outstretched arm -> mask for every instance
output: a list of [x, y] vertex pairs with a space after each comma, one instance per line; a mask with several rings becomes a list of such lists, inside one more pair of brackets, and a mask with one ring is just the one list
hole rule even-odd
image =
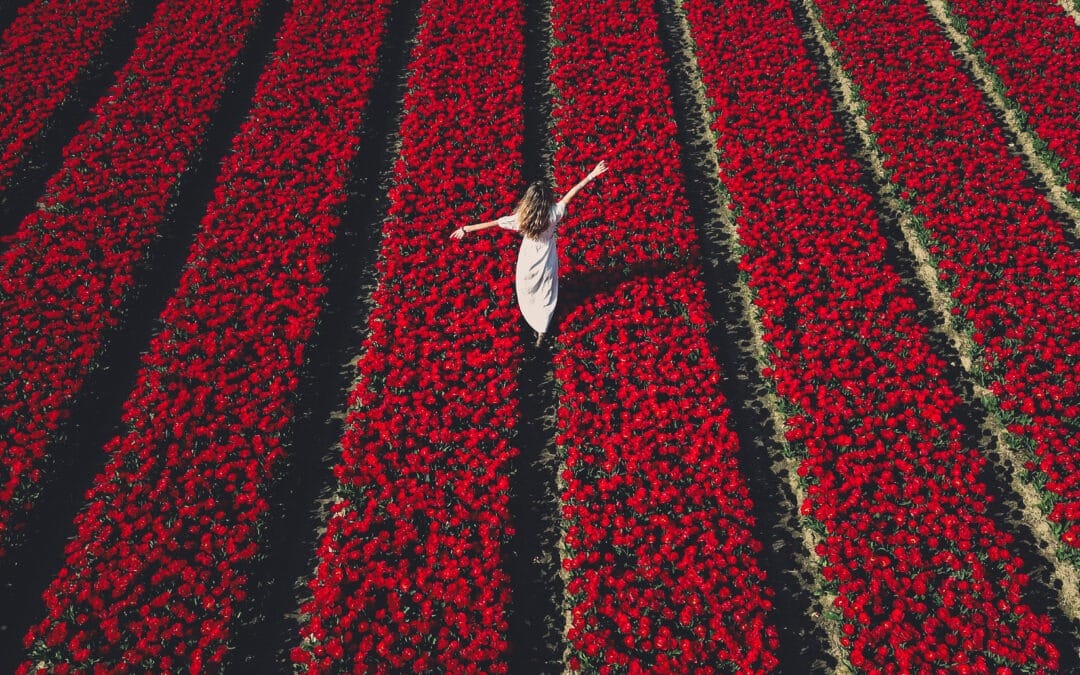
[[592, 180], [608, 170], [606, 162], [602, 160], [580, 181], [567, 192], [559, 202], [565, 208], [572, 198]]
[[464, 226], [457, 229], [451, 234], [451, 238], [459, 239], [463, 238], [466, 233], [478, 230], [486, 229], [497, 225], [499, 221], [488, 221], [480, 223]]

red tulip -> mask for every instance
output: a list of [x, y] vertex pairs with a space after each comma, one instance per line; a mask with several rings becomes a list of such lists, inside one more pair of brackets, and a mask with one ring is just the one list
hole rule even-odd
[[[858, 166], [845, 157], [841, 131], [831, 115], [832, 103], [815, 73], [787, 3], [720, 3], [692, 0], [684, 3], [706, 86], [713, 101], [720, 156], [720, 177], [732, 199], [740, 241], [748, 250], [739, 267], [747, 276], [773, 356], [762, 374], [774, 381], [777, 393], [796, 413], [788, 417], [785, 439], [803, 459], [798, 471], [808, 493], [800, 512], [819, 521], [827, 534], [816, 549], [823, 562], [821, 574], [836, 591], [846, 620], [839, 625], [853, 665], [872, 670], [900, 662], [931, 669], [926, 654], [940, 654], [961, 664], [987, 651], [977, 642], [943, 652], [931, 619], [936, 608], [950, 622], [962, 613], [966, 625], [1001, 637], [1012, 636], [1038, 617], [1020, 603], [1018, 590], [1027, 578], [996, 555], [996, 544], [1009, 541], [985, 515], [985, 487], [971, 481], [985, 461], [972, 449], [963, 448], [954, 410], [960, 399], [939, 379], [944, 365], [930, 350], [924, 328], [910, 318], [914, 307], [894, 270], [881, 264], [886, 245], [872, 214], [851, 207], [873, 202], [862, 190]], [[895, 89], [896, 75], [883, 64], [898, 56], [893, 44], [917, 34], [910, 13], [926, 12], [922, 5], [905, 1], [884, 5], [855, 0], [839, 10], [836, 3], [819, 2], [826, 24], [844, 26], [838, 46], [856, 77], [888, 70], [885, 81], [863, 89], [874, 94]], [[901, 149], [928, 106], [904, 106], [905, 122], [870, 127]], [[1031, 645], [1016, 661], [1042, 668], [1054, 662], [1045, 632], [1030, 632]], [[913, 166], [899, 156], [886, 156], [885, 164], [898, 171], [936, 169], [946, 159], [934, 154]], [[1017, 614], [1001, 615], [972, 609], [977, 597], [997, 597]], [[951, 182], [938, 179], [925, 184], [908, 181], [901, 187], [920, 197]], [[978, 590], [952, 581], [960, 569], [982, 584]], [[903, 17], [875, 23], [864, 15], [902, 12]], [[934, 253], [956, 252], [959, 242], [940, 240]], [[907, 644], [886, 639], [901, 633], [922, 638]], [[905, 611], [887, 612], [885, 600], [905, 603]], [[942, 272], [963, 269], [943, 261]], [[909, 63], [906, 73], [923, 66]], [[876, 60], [863, 60], [872, 49]]]

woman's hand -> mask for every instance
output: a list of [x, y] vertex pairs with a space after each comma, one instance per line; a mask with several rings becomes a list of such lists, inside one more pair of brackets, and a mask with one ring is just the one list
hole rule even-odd
[[465, 236], [466, 231], [464, 227], [460, 227], [453, 232], [450, 236], [454, 239], [461, 239]]
[[608, 170], [608, 166], [604, 160], [601, 160], [590, 172], [568, 191], [559, 202], [565, 207], [575, 195], [596, 177], [604, 173]]

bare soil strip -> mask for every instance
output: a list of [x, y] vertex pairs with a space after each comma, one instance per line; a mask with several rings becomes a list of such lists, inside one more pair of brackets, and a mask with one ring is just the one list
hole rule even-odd
[[876, 193], [892, 215], [914, 260], [914, 271], [928, 295], [939, 321], [938, 327], [953, 345], [968, 380], [960, 390], [968, 389], [986, 411], [982, 425], [992, 444], [987, 454], [1001, 477], [1007, 477], [1007, 485], [1013, 491], [1019, 507], [1018, 519], [1035, 540], [1035, 547], [1053, 577], [1052, 585], [1057, 594], [1057, 603], [1065, 617], [1074, 624], [1080, 620], [1080, 577], [1076, 568], [1058, 559], [1055, 553], [1060, 546], [1039, 506], [1041, 500], [1032, 486], [1025, 484], [1020, 477], [1024, 461], [1019, 451], [1010, 444], [997, 411], [987, 403], [989, 392], [975, 383], [971, 376], [978, 365], [972, 360], [973, 346], [969, 335], [958, 330], [951, 313], [952, 301], [937, 283], [937, 274], [924, 243], [928, 236], [912, 209], [914, 205], [900, 197], [898, 188], [891, 182], [883, 165], [884, 155], [870, 131], [868, 122], [863, 113], [866, 107], [849, 75], [845, 72], [820, 20], [818, 11], [812, 0], [799, 0], [793, 4], [808, 17], [810, 32], [809, 38], [824, 55], [840, 119], [849, 122], [860, 145], [859, 160], [872, 171]]
[[[563, 468], [555, 450], [555, 410], [557, 403], [552, 355], [548, 347], [532, 348], [533, 333], [521, 319], [521, 335], [527, 346], [518, 381], [520, 412], [516, 443], [520, 454], [512, 461], [509, 504], [514, 533], [505, 551], [511, 588], [508, 665], [511, 673], [558, 673], [562, 669], [566, 650], [562, 569], [558, 553], [562, 522], [556, 476]], [[526, 182], [551, 178], [552, 170], [550, 55], [551, 46], [550, 1], [525, 3], [524, 51], [523, 58], [524, 129], [522, 155], [524, 160], [523, 175]]]
[[1012, 135], [1023, 152], [1028, 166], [1041, 182], [1044, 193], [1050, 202], [1071, 220], [1075, 234], [1080, 237], [1080, 199], [1067, 189], [1070, 179], [1060, 165], [1061, 161], [1048, 150], [1046, 144], [1018, 113], [1021, 109], [1020, 105], [1006, 94], [1007, 88], [992, 67], [987, 63], [985, 55], [964, 31], [961, 20], [952, 11], [946, 0], [926, 0], [927, 6], [948, 37], [957, 47], [957, 52], [974, 76], [974, 81], [1003, 118], [1006, 129]]

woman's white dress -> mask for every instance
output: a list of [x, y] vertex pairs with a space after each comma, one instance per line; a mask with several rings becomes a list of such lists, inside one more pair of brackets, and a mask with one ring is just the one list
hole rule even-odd
[[[546, 333], [556, 306], [558, 291], [558, 260], [556, 240], [556, 226], [566, 213], [565, 206], [557, 202], [552, 208], [549, 218], [549, 226], [535, 239], [523, 235], [518, 255], [516, 271], [516, 290], [520, 309], [528, 324], [537, 332]], [[520, 232], [517, 214], [513, 214], [497, 219], [499, 227]]]

